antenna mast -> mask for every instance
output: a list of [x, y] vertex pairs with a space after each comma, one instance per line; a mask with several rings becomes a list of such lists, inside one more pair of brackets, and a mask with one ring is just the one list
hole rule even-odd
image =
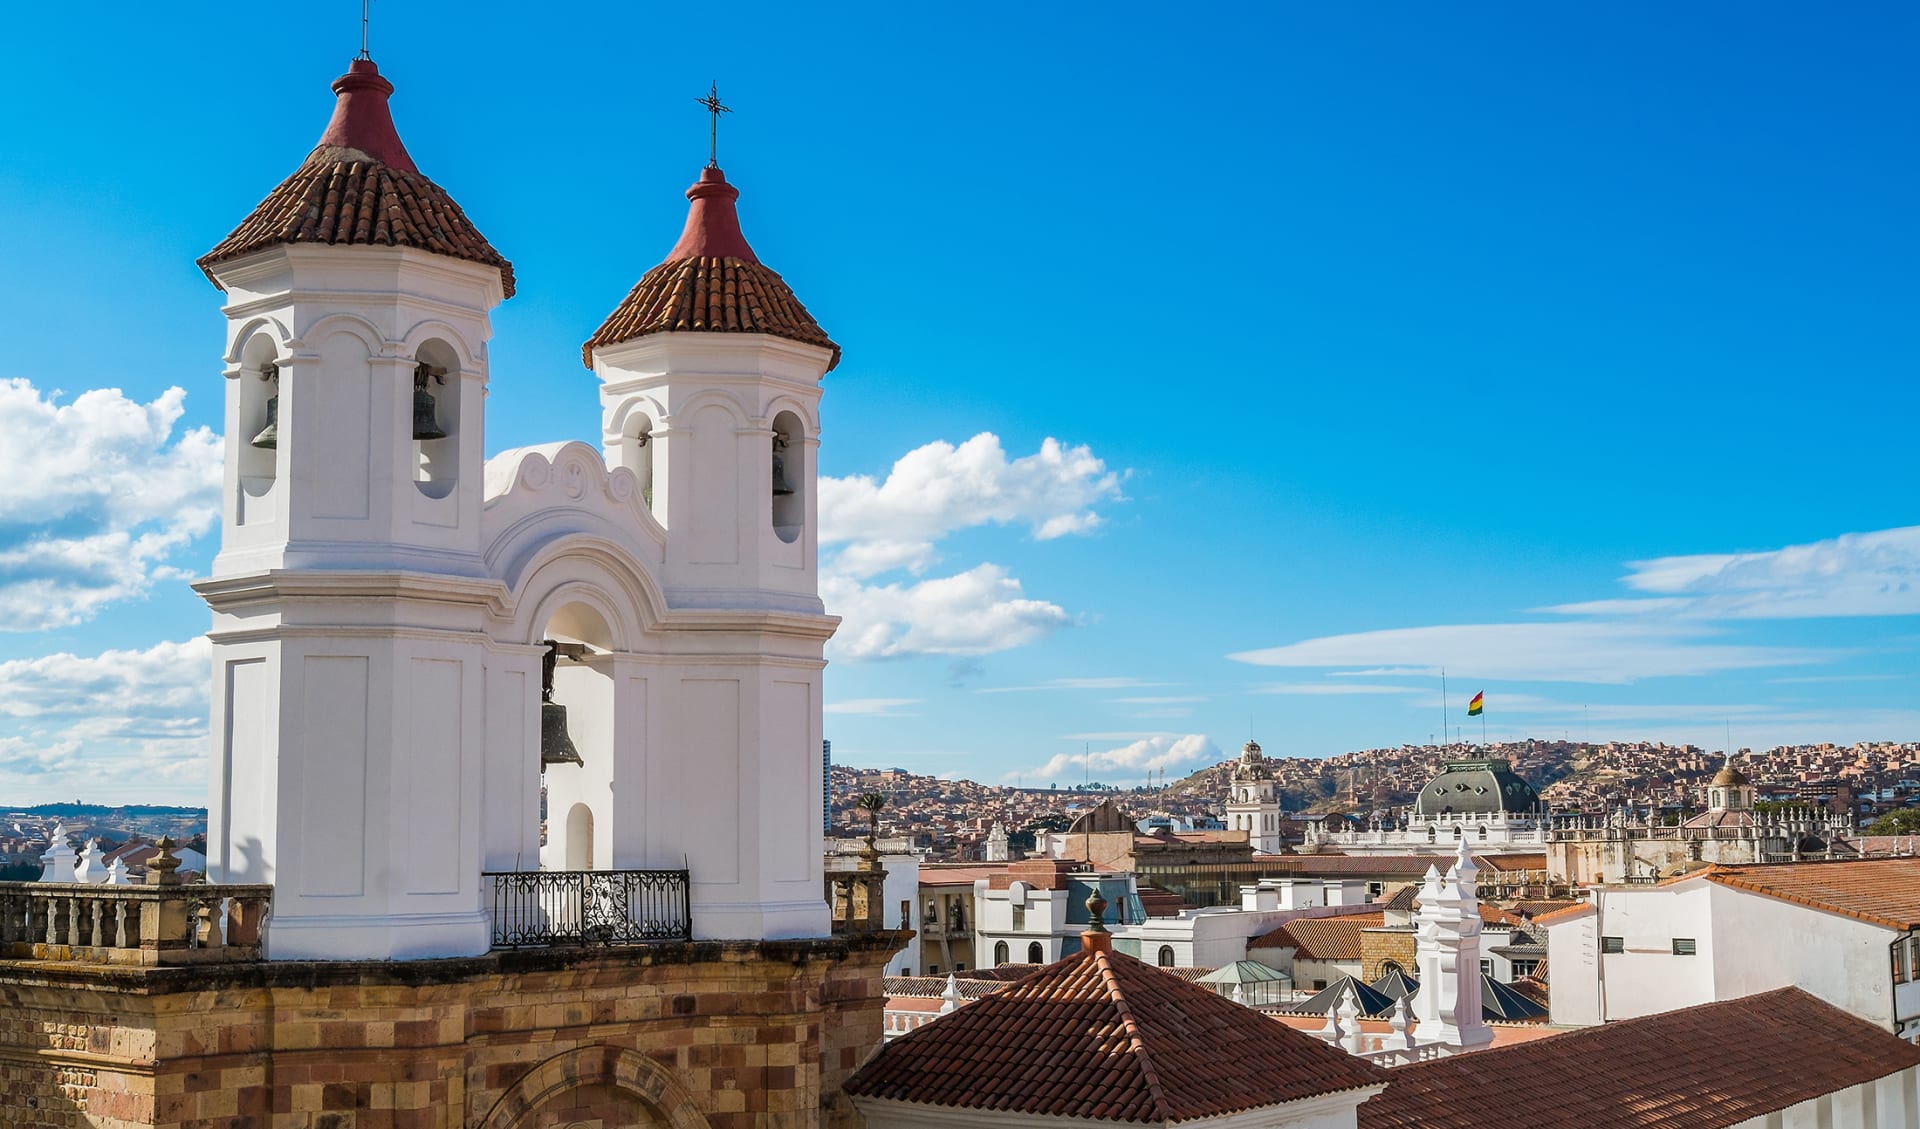
[[361, 47], [358, 58], [366, 60], [371, 60], [368, 41], [370, 18], [370, 8], [371, 0], [362, 0], [362, 38]]

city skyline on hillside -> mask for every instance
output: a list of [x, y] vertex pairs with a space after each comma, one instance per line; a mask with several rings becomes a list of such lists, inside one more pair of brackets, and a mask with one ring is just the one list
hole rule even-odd
[[[748, 238], [844, 350], [821, 404], [820, 595], [843, 623], [828, 650], [824, 718], [836, 759], [1003, 784], [1086, 777], [1126, 786], [1224, 761], [1251, 735], [1273, 755], [1321, 756], [1442, 739], [1662, 740], [1711, 748], [1920, 739], [1920, 539], [1904, 427], [1920, 407], [1911, 328], [1920, 240], [1903, 187], [1919, 173], [1908, 59], [1920, 14], [1891, 3], [1827, 14], [1720, 2], [1672, 12], [1239, 9], [1236, 33], [1128, 4], [1094, 25], [1065, 12], [977, 12], [970, 23], [921, 12], [815, 14], [750, 4], [722, 47], [698, 12], [601, 13], [595, 39], [699, 43], [639, 75], [579, 40], [577, 15], [481, 3], [459, 22], [408, 4], [375, 11], [372, 42], [407, 150], [513, 261], [520, 292], [494, 316], [486, 452], [598, 434], [594, 384], [579, 344], [674, 241], [710, 140], [699, 97], [715, 79], [728, 106], [717, 140]], [[1, 172], [0, 435], [11, 473], [0, 483], [0, 791], [15, 801], [206, 802], [207, 608], [185, 585], [210, 569], [218, 527], [221, 296], [194, 265], [313, 145], [360, 33], [358, 6], [214, 6], [105, 22], [61, 7], [23, 13], [14, 83], [35, 108], [2, 126], [18, 159]], [[214, 78], [240, 13], [276, 59], [239, 89]], [[445, 60], [475, 60], [511, 77], [478, 98]]]

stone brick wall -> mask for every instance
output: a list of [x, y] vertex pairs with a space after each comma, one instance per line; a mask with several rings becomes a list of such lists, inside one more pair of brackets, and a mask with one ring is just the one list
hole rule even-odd
[[1408, 976], [1416, 976], [1415, 939], [1412, 930], [1362, 929], [1361, 934], [1361, 979], [1370, 983], [1383, 974], [1384, 966], [1388, 960], [1395, 961]]
[[858, 1122], [838, 1088], [882, 1044], [884, 964], [911, 934], [888, 932], [811, 941], [674, 944], [591, 950], [526, 951], [462, 960], [379, 963], [284, 962], [177, 968], [111, 968], [0, 961], [0, 1120], [11, 1127], [219, 1126], [223, 1129], [516, 1129], [583, 1124], [700, 1127], [850, 1127]]

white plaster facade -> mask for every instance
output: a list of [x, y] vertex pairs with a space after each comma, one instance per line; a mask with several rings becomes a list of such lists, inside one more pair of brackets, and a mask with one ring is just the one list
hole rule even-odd
[[[406, 248], [288, 244], [213, 265], [227, 299], [225, 455], [221, 549], [199, 591], [212, 607], [214, 654], [209, 876], [276, 886], [266, 942], [270, 958], [365, 959], [471, 955], [490, 946], [482, 872], [538, 869], [688, 868], [696, 938], [778, 938], [827, 934], [820, 851], [823, 646], [836, 625], [817, 598], [815, 458], [821, 378], [832, 359], [829, 349], [760, 334], [664, 332], [593, 352], [600, 391], [600, 448], [578, 441], [510, 451], [483, 462], [490, 314], [504, 294], [498, 269]], [[585, 763], [548, 770], [549, 840], [541, 846], [540, 702], [545, 639], [583, 644], [582, 657], [555, 670], [555, 692]], [[415, 372], [422, 363], [443, 376], [431, 389], [445, 440], [412, 439]], [[777, 442], [794, 494], [775, 497], [768, 487]], [[277, 394], [278, 447], [253, 447]]]
[[1661, 884], [1595, 888], [1590, 907], [1556, 916], [1547, 923], [1552, 1022], [1567, 1025], [1591, 1025], [1792, 986], [1909, 1039], [1920, 1038], [1920, 980], [1894, 981], [1892, 953], [1915, 946], [1914, 933], [1712, 881], [1702, 875]]
[[1314, 883], [1301, 880], [1270, 880], [1241, 888], [1242, 904], [1185, 910], [1173, 917], [1151, 918], [1138, 924], [1113, 929], [1115, 949], [1149, 963], [1164, 967], [1218, 968], [1245, 959], [1266, 959], [1249, 951], [1249, 941], [1294, 919], [1352, 911], [1346, 907], [1364, 903], [1364, 884], [1347, 882]]
[[1141, 918], [1137, 889], [1132, 874], [1090, 874], [1076, 875], [1056, 889], [1016, 879], [996, 890], [988, 878], [974, 882], [974, 953], [979, 967], [989, 968], [1008, 963], [1051, 963], [1080, 950], [1080, 938], [1088, 922], [1084, 903], [1092, 885], [1098, 884], [1109, 904], [1108, 921]]
[[[978, 1110], [860, 1096], [853, 1098], [869, 1129], [965, 1129], [969, 1127], [996, 1127], [1000, 1129], [1089, 1129], [1120, 1124], [1116, 1121], [987, 1110]], [[1221, 1117], [1195, 1119], [1178, 1122], [1182, 1129], [1354, 1129], [1358, 1122], [1358, 1107], [1384, 1086], [1374, 1086], [1317, 1095], [1295, 1101], [1280, 1103]]]

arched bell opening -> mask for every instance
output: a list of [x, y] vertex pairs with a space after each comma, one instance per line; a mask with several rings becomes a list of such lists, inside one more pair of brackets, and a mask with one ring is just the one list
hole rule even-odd
[[653, 436], [654, 422], [646, 414], [635, 412], [626, 419], [621, 429], [619, 462], [634, 474], [643, 499], [649, 511], [659, 516], [654, 499], [654, 466], [657, 444]]
[[774, 417], [773, 426], [770, 481], [772, 526], [781, 541], [790, 543], [799, 538], [805, 522], [806, 508], [805, 488], [809, 478], [807, 473], [805, 437], [799, 417], [792, 412], [784, 411]]
[[547, 649], [543, 661], [539, 706], [541, 718], [539, 756], [547, 827], [541, 850], [541, 868], [552, 870], [605, 869], [609, 863], [611, 827], [608, 818], [611, 800], [615, 698], [611, 664], [614, 635], [600, 612], [583, 602], [568, 602], [552, 613], [542, 637]]
[[238, 523], [256, 522], [272, 514], [258, 503], [271, 493], [277, 478], [277, 449], [280, 441], [279, 414], [281, 375], [277, 348], [270, 333], [255, 333], [242, 348], [237, 390], [239, 434], [247, 439], [237, 450], [239, 499], [236, 509]]
[[450, 495], [457, 484], [463, 384], [458, 355], [447, 342], [432, 338], [419, 346], [412, 374], [411, 412], [409, 422], [414, 449], [415, 483], [421, 493], [438, 499]]

